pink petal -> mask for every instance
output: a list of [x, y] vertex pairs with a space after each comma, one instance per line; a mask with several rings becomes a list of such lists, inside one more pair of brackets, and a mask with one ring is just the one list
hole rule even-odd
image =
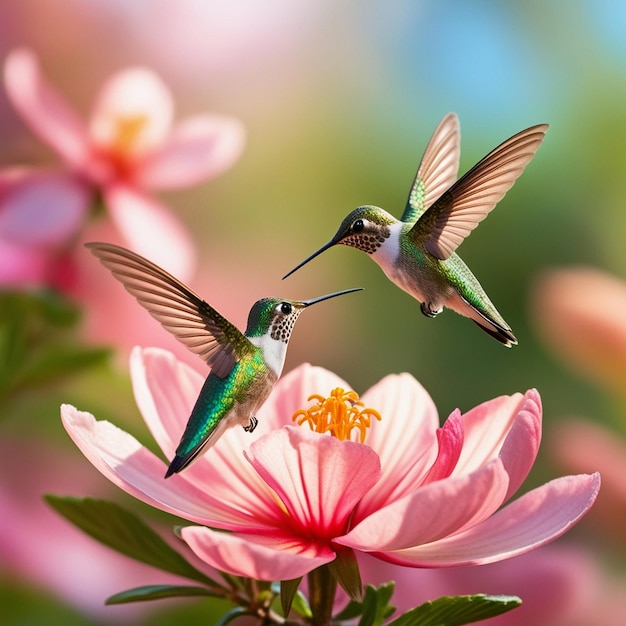
[[479, 405], [462, 415], [464, 434], [464, 443], [460, 458], [453, 474], [454, 476], [470, 473], [494, 458], [499, 456], [503, 444], [517, 416], [523, 401], [523, 396], [517, 393], [510, 396], [503, 396], [490, 400]]
[[218, 569], [233, 575], [242, 576], [264, 581], [285, 580], [295, 579], [324, 564], [334, 560], [335, 554], [328, 546], [307, 541], [301, 545], [287, 546], [279, 541], [267, 541], [268, 537], [249, 535], [245, 536], [214, 531], [207, 528], [193, 526], [182, 528], [181, 535], [183, 539], [200, 559]]
[[372, 512], [413, 491], [435, 460], [437, 454], [436, 433], [439, 423], [436, 407], [426, 390], [410, 374], [388, 375], [365, 393], [361, 399], [365, 405], [378, 411], [382, 417], [381, 421], [373, 420], [364, 442], [376, 451], [380, 458], [382, 470], [382, 476], [375, 488], [364, 497], [357, 510], [357, 518], [362, 519]]
[[503, 444], [500, 455], [510, 479], [508, 492], [505, 500], [509, 499], [520, 487], [528, 475], [533, 465], [537, 455], [541, 439], [542, 408], [539, 393], [533, 389], [526, 393], [518, 414]]
[[626, 376], [626, 325], [623, 314], [626, 304], [626, 284], [622, 278], [592, 267], [559, 268], [544, 272], [533, 287], [531, 304], [535, 325], [546, 346], [568, 367], [614, 393], [622, 395]]
[[26, 172], [9, 185], [3, 185], [4, 189], [0, 197], [0, 236], [19, 245], [40, 246], [52, 246], [66, 243], [77, 234], [89, 207], [91, 192], [79, 179], [70, 173], [45, 171]]
[[35, 56], [29, 49], [17, 49], [10, 53], [5, 62], [4, 75], [5, 85], [8, 96], [13, 105], [35, 133], [56, 152], [68, 165], [80, 169], [88, 158], [89, 152], [88, 136], [84, 123], [52, 86], [46, 82], [40, 72], [39, 65]]
[[378, 457], [369, 447], [349, 441], [341, 441], [333, 437], [318, 434], [301, 427], [285, 427], [274, 431], [251, 445], [246, 455], [259, 474], [276, 493], [291, 520], [291, 524], [297, 523], [304, 533], [319, 537], [331, 537], [343, 533], [349, 517], [355, 505], [373, 486], [380, 477], [380, 468]]
[[49, 276], [49, 255], [41, 249], [34, 249], [30, 247], [16, 245], [8, 241], [0, 240], [0, 286], [21, 288], [38, 287], [47, 284]]
[[398, 564], [417, 567], [439, 567], [487, 564], [522, 554], [554, 540], [572, 527], [589, 509], [596, 499], [600, 485], [600, 475], [596, 473], [591, 475], [566, 476], [552, 481], [526, 494], [504, 508], [484, 522], [452, 537], [400, 551], [380, 553], [380, 557]]
[[[108, 152], [122, 156], [128, 160], [136, 160], [161, 147], [170, 131], [173, 114], [173, 104], [170, 92], [157, 75], [149, 70], [137, 67], [127, 69], [115, 74], [103, 85], [97, 98], [91, 115], [90, 128], [91, 138], [95, 145]], [[130, 134], [124, 132], [123, 127], [128, 122], [135, 124]]]
[[116, 226], [128, 243], [128, 247], [157, 264], [183, 282], [189, 281], [195, 269], [196, 261], [196, 251], [188, 233], [170, 211], [153, 199], [132, 187], [119, 183], [107, 186], [104, 190], [104, 197], [106, 205]]
[[500, 506], [507, 491], [508, 477], [498, 458], [471, 475], [438, 481], [430, 484], [372, 514], [336, 542], [358, 550], [370, 552], [393, 551], [429, 543], [438, 540], [486, 518]]
[[183, 473], [164, 480], [166, 465], [130, 435], [106, 421], [96, 421], [92, 414], [80, 411], [69, 405], [63, 405], [61, 409], [62, 421], [67, 432], [82, 452], [99, 471], [120, 488], [145, 503], [183, 518], [198, 523], [231, 530], [252, 529], [268, 531], [257, 515], [261, 509], [240, 512], [221, 494], [215, 495], [207, 482], [202, 490], [190, 482]]
[[233, 118], [217, 116], [202, 115], [187, 119], [175, 127], [163, 147], [148, 157], [141, 165], [135, 176], [135, 180], [139, 185], [154, 189], [163, 189], [187, 187], [215, 177], [232, 166], [242, 154], [245, 138], [245, 132], [241, 123]]
[[437, 458], [422, 481], [422, 485], [447, 478], [452, 472], [456, 466], [462, 450], [464, 439], [463, 426], [460, 411], [456, 410], [449, 417], [441, 428], [437, 430], [438, 454]]

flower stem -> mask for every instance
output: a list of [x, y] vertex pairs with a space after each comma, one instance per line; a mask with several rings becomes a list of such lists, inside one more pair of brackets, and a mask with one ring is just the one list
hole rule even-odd
[[337, 585], [337, 581], [331, 573], [328, 565], [324, 565], [308, 573], [309, 598], [309, 602], [312, 614], [311, 622], [312, 626], [330, 626], [335, 596]]

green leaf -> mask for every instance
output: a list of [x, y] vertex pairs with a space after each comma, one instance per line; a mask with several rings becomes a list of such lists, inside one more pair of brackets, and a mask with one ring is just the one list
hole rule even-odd
[[178, 597], [194, 597], [198, 596], [211, 597], [223, 597], [213, 592], [205, 587], [170, 585], [148, 585], [127, 590], [116, 594], [108, 598], [104, 603], [108, 605], [113, 605]]
[[225, 614], [214, 626], [225, 626], [241, 616], [248, 615], [254, 615], [254, 613], [247, 609], [240, 607], [236, 607]]
[[13, 383], [16, 388], [32, 387], [57, 380], [69, 375], [80, 372], [86, 368], [102, 363], [112, 354], [108, 348], [91, 348], [50, 346], [48, 350], [32, 358], [30, 363], [26, 364]]
[[349, 549], [337, 550], [337, 556], [335, 560], [331, 561], [328, 565], [330, 572], [336, 579], [351, 600], [358, 601], [363, 600], [363, 592], [361, 579], [357, 560], [353, 550]]
[[395, 607], [389, 604], [394, 590], [394, 582], [381, 585], [378, 589], [371, 585], [367, 586], [364, 600], [362, 606], [362, 616], [359, 622], [359, 626], [381, 626], [384, 620], [390, 616], [394, 611]]
[[176, 551], [143, 521], [134, 514], [112, 502], [90, 498], [81, 498], [46, 495], [45, 499], [55, 510], [93, 538], [121, 553], [134, 559], [170, 573], [197, 581], [212, 587], [221, 588], [221, 586], [188, 563], [181, 554]]
[[521, 599], [515, 596], [493, 596], [482, 594], [464, 596], [444, 597], [428, 602], [410, 610], [388, 624], [388, 626], [460, 626], [493, 617], [504, 613], [517, 607], [522, 603]]
[[102, 348], [85, 348], [78, 340], [73, 328], [80, 319], [80, 311], [76, 305], [51, 291], [25, 293], [13, 292], [0, 292], [0, 396], [9, 397], [34, 386], [55, 381], [64, 376], [77, 373], [89, 366], [101, 363], [110, 352]]
[[370, 626], [380, 624], [394, 612], [395, 607], [389, 604], [394, 590], [394, 583], [390, 582], [382, 585], [378, 588], [371, 585], [366, 586], [363, 602], [351, 601], [341, 612], [334, 616], [334, 621], [345, 621], [353, 619], [358, 616], [362, 616], [358, 626]]
[[298, 591], [298, 588], [303, 578], [301, 577], [295, 579], [280, 581], [280, 599], [282, 611], [285, 617], [289, 614], [295, 597]]

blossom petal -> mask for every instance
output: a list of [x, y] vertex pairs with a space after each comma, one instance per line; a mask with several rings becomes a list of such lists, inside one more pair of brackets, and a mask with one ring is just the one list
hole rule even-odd
[[453, 474], [454, 476], [470, 473], [490, 460], [499, 456], [503, 444], [514, 422], [523, 403], [523, 398], [522, 394], [517, 393], [510, 396], [500, 396], [479, 405], [462, 415], [464, 434], [463, 450]]
[[509, 490], [505, 500], [509, 498], [517, 491], [528, 475], [533, 465], [537, 455], [541, 439], [542, 429], [542, 412], [541, 399], [538, 392], [532, 388], [525, 395], [517, 416], [502, 446], [500, 455], [510, 479]]
[[0, 236], [18, 245], [39, 246], [51, 246], [64, 244], [77, 233], [89, 207], [90, 191], [79, 179], [70, 173], [47, 171], [26, 171], [5, 184], [0, 180], [1, 197], [0, 206]]
[[206, 528], [194, 526], [181, 529], [181, 536], [199, 558], [221, 571], [234, 575], [265, 581], [290, 580], [300, 577], [319, 566], [334, 560], [335, 554], [328, 546], [310, 543], [288, 547], [280, 541], [274, 541], [264, 537], [217, 532]]
[[438, 453], [435, 461], [422, 481], [422, 485], [447, 478], [455, 468], [461, 453], [464, 439], [463, 428], [460, 411], [456, 410], [447, 419], [442, 428], [437, 430]]
[[439, 425], [437, 410], [430, 396], [418, 381], [408, 374], [388, 375], [362, 395], [361, 399], [365, 405], [378, 411], [382, 417], [381, 421], [373, 420], [364, 442], [379, 454], [382, 470], [382, 477], [374, 489], [364, 497], [357, 510], [357, 518], [362, 519], [370, 513], [411, 492], [434, 462], [437, 454], [436, 432]]
[[189, 235], [183, 226], [169, 210], [152, 198], [123, 183], [108, 185], [104, 190], [104, 199], [114, 223], [128, 243], [130, 248], [162, 267], [183, 282], [189, 281], [195, 269], [196, 261], [195, 248]]
[[174, 127], [163, 147], [149, 156], [139, 167], [134, 179], [139, 185], [153, 189], [168, 189], [190, 186], [217, 176], [232, 166], [241, 155], [245, 139], [244, 126], [234, 118], [211, 115], [200, 115], [185, 120]]
[[600, 485], [600, 475], [596, 473], [589, 475], [566, 476], [552, 481], [526, 494], [480, 524], [456, 535], [427, 544], [396, 552], [378, 553], [380, 557], [398, 564], [417, 567], [440, 567], [484, 564], [498, 561], [522, 554], [554, 540], [573, 526], [589, 509], [596, 499]]
[[86, 126], [69, 105], [41, 75], [38, 61], [33, 53], [26, 49], [17, 49], [10, 53], [5, 62], [4, 75], [5, 85], [9, 99], [15, 108], [41, 140], [48, 144], [68, 165], [79, 168], [88, 158], [90, 148]]
[[101, 148], [113, 153], [117, 153], [131, 160], [137, 160], [157, 149], [163, 145], [170, 131], [173, 115], [173, 102], [169, 90], [154, 72], [140, 67], [132, 67], [119, 72], [110, 77], [103, 85], [96, 99], [92, 112], [90, 123], [90, 130], [92, 141]]
[[9, 241], [0, 240], [0, 287], [22, 287], [41, 286], [47, 283], [49, 276], [49, 257], [43, 250], [13, 244]]
[[507, 491], [508, 477], [499, 459], [495, 459], [471, 475], [434, 482], [395, 502], [373, 513], [336, 542], [365, 552], [395, 551], [435, 541], [485, 519], [500, 506]]
[[259, 474], [277, 494], [289, 515], [292, 524], [297, 523], [307, 532], [312, 532], [317, 536], [332, 537], [343, 532], [348, 519], [355, 505], [373, 486], [380, 477], [380, 466], [377, 454], [367, 446], [350, 441], [341, 441], [333, 437], [318, 434], [301, 427], [285, 427], [276, 430], [251, 445], [246, 455]]
[[184, 473], [164, 479], [166, 464], [140, 444], [135, 438], [106, 421], [96, 421], [93, 415], [80, 411], [69, 405], [62, 405], [61, 410], [62, 421], [66, 430], [75, 443], [92, 464], [111, 481], [129, 494], [150, 505], [178, 516], [198, 523], [231, 530], [252, 529], [268, 531], [267, 526], [255, 519], [256, 509], [248, 512], [247, 517], [232, 506], [229, 500], [207, 488], [208, 481], [201, 490], [186, 478]]

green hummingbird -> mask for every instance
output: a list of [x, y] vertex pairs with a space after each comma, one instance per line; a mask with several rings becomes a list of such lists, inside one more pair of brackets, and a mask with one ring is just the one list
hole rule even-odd
[[176, 278], [146, 259], [124, 248], [106, 243], [93, 242], [85, 244], [100, 261], [162, 326], [193, 352], [201, 357], [211, 368], [190, 416], [174, 457], [167, 470], [165, 478], [184, 469], [209, 447], [215, 443], [227, 428], [240, 424], [251, 433], [258, 423], [255, 413], [266, 400], [282, 372], [288, 344], [295, 322], [304, 309], [319, 302], [362, 289], [354, 288], [303, 301], [274, 298], [265, 298], [255, 302], [250, 311], [245, 335], [216, 310]]
[[458, 117], [451, 112], [443, 118], [430, 139], [411, 188], [402, 218], [398, 220], [381, 208], [374, 206], [361, 206], [352, 211], [343, 221], [333, 238], [283, 277], [287, 277], [327, 249], [337, 244], [344, 244], [366, 252], [379, 265], [390, 280], [419, 301], [423, 315], [434, 317], [447, 307], [471, 319], [486, 332], [507, 347], [518, 343], [509, 326], [498, 312], [475, 277], [455, 251], [469, 233], [484, 219], [516, 181], [539, 147], [548, 128], [547, 124], [535, 125], [518, 133], [502, 143], [457, 180], [460, 154], [460, 131]]

